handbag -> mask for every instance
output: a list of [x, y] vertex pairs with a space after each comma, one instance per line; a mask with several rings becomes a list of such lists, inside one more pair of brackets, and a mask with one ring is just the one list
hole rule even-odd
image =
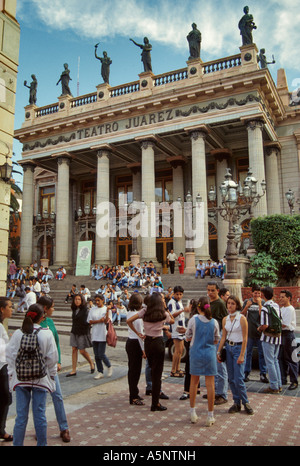
[[[223, 347], [219, 355], [219, 358], [221, 362], [225, 362], [226, 360], [226, 349], [227, 348]], [[230, 332], [228, 336], [229, 337], [231, 333], [236, 320], [235, 318], [231, 327]]]
[[117, 341], [117, 335], [111, 320], [109, 320], [107, 324], [107, 332], [106, 339], [107, 345], [112, 347], [116, 347]]
[[225, 362], [226, 360], [226, 349], [227, 348], [223, 347], [220, 353], [219, 358], [221, 362]]

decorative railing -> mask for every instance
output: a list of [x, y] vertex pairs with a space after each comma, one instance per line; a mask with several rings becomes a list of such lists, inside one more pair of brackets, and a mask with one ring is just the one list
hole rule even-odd
[[97, 93], [92, 93], [90, 94], [85, 95], [72, 99], [70, 102], [70, 107], [73, 108], [80, 107], [80, 106], [96, 102], [97, 100]]
[[47, 106], [38, 108], [36, 111], [36, 117], [40, 117], [56, 113], [59, 111], [59, 104], [57, 103]]
[[[204, 75], [241, 66], [242, 62], [240, 53], [232, 56], [207, 62], [201, 64]], [[185, 68], [158, 75], [153, 77], [153, 81], [154, 87], [157, 87], [177, 82], [188, 79], [189, 75], [188, 68]], [[140, 91], [140, 87], [143, 87], [145, 81], [145, 86], [147, 86], [146, 80], [144, 81], [137, 81], [110, 88], [109, 89], [109, 96], [112, 98], [126, 95]], [[92, 93], [70, 99], [70, 108], [75, 108], [94, 103], [96, 103], [98, 99], [97, 93]], [[64, 108], [63, 104], [56, 103], [36, 109], [36, 117], [40, 117], [53, 114]]]
[[116, 97], [128, 94], [139, 91], [140, 89], [140, 85], [139, 81], [135, 81], [121, 86], [114, 87], [110, 89], [110, 97]]
[[183, 80], [188, 78], [188, 70], [189, 69], [186, 68], [182, 69], [159, 75], [154, 77], [154, 86], [159, 86]]
[[239, 66], [241, 66], [241, 55], [239, 54], [237, 55], [236, 55], [220, 59], [204, 63], [203, 64], [203, 73], [206, 74], [231, 68]]

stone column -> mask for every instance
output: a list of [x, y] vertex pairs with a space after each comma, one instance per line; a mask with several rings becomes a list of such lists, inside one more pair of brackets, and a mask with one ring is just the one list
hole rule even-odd
[[97, 153], [97, 203], [96, 226], [96, 236], [95, 259], [95, 263], [103, 265], [110, 265], [110, 228], [111, 224], [110, 219], [110, 208], [109, 203], [110, 195], [109, 197], [110, 190], [109, 181], [110, 177], [109, 168], [109, 163], [110, 151], [106, 149], [100, 149]]
[[156, 236], [155, 213], [155, 165], [154, 152], [155, 142], [152, 140], [145, 140], [141, 142], [142, 155], [141, 178], [141, 200], [144, 204], [146, 208], [144, 230], [141, 240], [141, 261], [150, 261], [157, 262], [156, 255]]
[[70, 215], [70, 188], [69, 186], [70, 182], [69, 178], [70, 172], [70, 159], [67, 155], [58, 157], [57, 161], [58, 167], [58, 172], [56, 196], [56, 238], [55, 261], [55, 265], [58, 266], [69, 267], [69, 237]]
[[266, 182], [266, 191], [267, 201], [268, 215], [279, 214], [281, 213], [280, 193], [279, 186], [278, 163], [278, 157], [280, 153], [280, 147], [279, 143], [269, 143], [265, 145], [265, 160]]
[[32, 263], [33, 257], [32, 239], [33, 233], [33, 225], [34, 203], [34, 172], [35, 166], [31, 164], [24, 164], [23, 167], [24, 174], [23, 181], [23, 193], [21, 225], [20, 246], [20, 265], [24, 267], [28, 266]]
[[[222, 200], [220, 190], [219, 188], [225, 178], [226, 170], [228, 167], [228, 160], [231, 155], [231, 151], [227, 149], [217, 149], [210, 152], [215, 157], [216, 163], [216, 180], [217, 202], [217, 207], [221, 206]], [[218, 259], [222, 259], [225, 254], [227, 246], [228, 222], [224, 220], [218, 212], [217, 220], [218, 244]]]
[[[265, 171], [264, 158], [263, 139], [262, 134], [264, 122], [261, 120], [252, 120], [247, 122], [248, 140], [249, 162], [249, 168], [251, 168], [253, 175], [257, 180], [257, 189], [259, 193], [261, 193], [261, 189], [260, 185], [263, 180], [265, 180]], [[253, 209], [253, 213], [254, 217], [262, 216], [267, 215], [267, 200], [265, 195], [259, 201], [257, 205]]]
[[[210, 258], [209, 251], [209, 243], [208, 220], [208, 209], [207, 192], [206, 169], [205, 141], [208, 131], [204, 126], [203, 128], [191, 131], [192, 155], [192, 191], [193, 205], [196, 205], [196, 197], [198, 194], [202, 198], [201, 209], [204, 209], [203, 214], [203, 230], [201, 233], [203, 239], [202, 246], [194, 248], [195, 252], [195, 260], [197, 264], [200, 259], [205, 261]], [[193, 217], [195, 222], [195, 209], [193, 209]], [[199, 231], [196, 232], [199, 236]]]
[[[177, 209], [174, 213], [173, 242], [173, 248], [178, 257], [181, 252], [185, 255], [185, 245], [184, 222], [184, 212], [183, 208], [184, 204], [184, 183], [183, 168], [186, 162], [184, 158], [180, 156], [175, 156], [167, 159], [167, 162], [169, 162], [172, 168], [172, 180], [173, 182], [172, 186], [173, 192], [173, 203], [177, 201], [179, 197], [181, 199], [182, 211], [177, 213]], [[175, 222], [181, 222], [181, 226], [182, 236], [180, 237], [175, 235], [177, 229], [175, 224]], [[180, 217], [181, 212], [181, 219]]]
[[[128, 168], [130, 168], [132, 175], [132, 181], [133, 201], [140, 203], [141, 199], [141, 164], [139, 163], [128, 164]], [[141, 240], [140, 234], [136, 237], [132, 237], [132, 252], [130, 258], [133, 265], [136, 266], [140, 262]], [[129, 215], [132, 219], [131, 215], [136, 215], [140, 214], [140, 211], [137, 211], [136, 214], [132, 211]]]

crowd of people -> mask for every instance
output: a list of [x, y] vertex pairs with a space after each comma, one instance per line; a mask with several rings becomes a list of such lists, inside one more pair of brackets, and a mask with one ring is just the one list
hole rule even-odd
[[[184, 288], [180, 285], [165, 290], [160, 276], [151, 262], [140, 267], [92, 267], [91, 276], [96, 280], [105, 279], [93, 295], [85, 285], [81, 285], [79, 290], [74, 284], [65, 299], [66, 304], [71, 300], [72, 320], [70, 343], [72, 350], [72, 368], [66, 377], [77, 377], [78, 352], [88, 361], [91, 373], [96, 380], [103, 379], [106, 367], [106, 376], [111, 377], [113, 372], [112, 365], [106, 354], [108, 322], [120, 323], [123, 318], [128, 327], [128, 336], [125, 347], [128, 359], [129, 404], [143, 407], [146, 401], [140, 395], [139, 386], [143, 360], [145, 360], [146, 396], [152, 396], [150, 411], [164, 411], [168, 408], [159, 402], [169, 398], [162, 390], [162, 377], [167, 339], [173, 339], [174, 349], [170, 377], [183, 379], [183, 390], [180, 400], [189, 400], [191, 423], [197, 423], [196, 398], [200, 391], [200, 376], [205, 378], [207, 406], [206, 427], [215, 424], [214, 407], [228, 402], [228, 388], [232, 393], [233, 403], [227, 412], [238, 413], [243, 406], [246, 413], [251, 415], [255, 412], [249, 402], [246, 382], [250, 380], [253, 358], [253, 348], [257, 346], [260, 377], [260, 382], [270, 384], [263, 392], [277, 394], [290, 377], [289, 391], [298, 388], [298, 363], [295, 359], [293, 342], [296, 325], [296, 316], [291, 294], [288, 290], [281, 291], [279, 304], [273, 301], [273, 288], [252, 287], [252, 299], [246, 299], [243, 304], [225, 288], [219, 288], [217, 281], [208, 281], [207, 286], [207, 295], [183, 304]], [[63, 399], [57, 374], [60, 369], [60, 349], [58, 335], [51, 317], [54, 310], [54, 302], [47, 293], [25, 286], [26, 296], [22, 305], [26, 311], [22, 329], [15, 331], [10, 340], [1, 322], [12, 314], [12, 296], [0, 298], [0, 438], [21, 446], [24, 441], [30, 400], [34, 407], [33, 411], [38, 445], [46, 445], [46, 402], [45, 393], [51, 393], [62, 440], [68, 443], [71, 439], [63, 403]], [[20, 381], [16, 372], [16, 360], [23, 335], [36, 333], [47, 368], [46, 375], [37, 380]], [[6, 433], [5, 424], [13, 390], [16, 394], [17, 413], [13, 435]], [[183, 370], [180, 366], [184, 347], [188, 356]], [[89, 355], [88, 348], [93, 348], [94, 359]], [[35, 276], [32, 280], [32, 287], [38, 282]]]

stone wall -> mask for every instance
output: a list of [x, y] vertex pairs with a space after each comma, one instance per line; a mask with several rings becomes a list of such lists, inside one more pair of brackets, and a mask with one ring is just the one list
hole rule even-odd
[[[274, 301], [278, 303], [279, 301], [280, 292], [283, 290], [289, 290], [292, 294], [292, 304], [295, 308], [296, 309], [300, 309], [300, 287], [294, 286], [296, 287], [291, 287], [285, 286], [287, 287], [277, 287], [273, 288], [274, 292]], [[242, 290], [242, 296], [243, 300], [248, 299], [252, 296], [251, 287], [243, 287]]]

